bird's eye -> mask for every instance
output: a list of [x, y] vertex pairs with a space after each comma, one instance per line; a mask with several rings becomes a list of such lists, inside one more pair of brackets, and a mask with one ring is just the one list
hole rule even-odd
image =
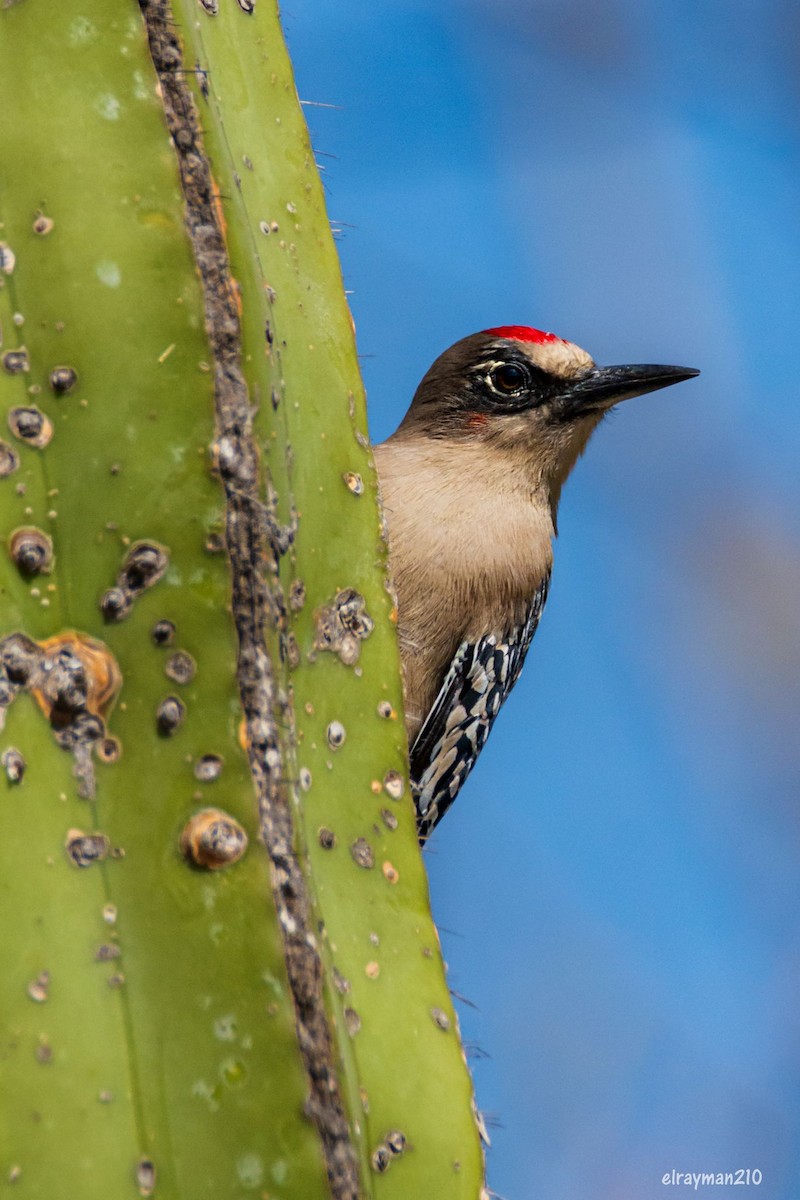
[[523, 366], [515, 363], [503, 363], [494, 368], [489, 375], [489, 382], [495, 391], [507, 395], [518, 394], [529, 384], [528, 374]]

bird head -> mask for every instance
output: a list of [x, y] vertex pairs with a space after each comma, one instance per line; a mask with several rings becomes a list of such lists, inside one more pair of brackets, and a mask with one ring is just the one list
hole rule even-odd
[[472, 335], [455, 343], [435, 361], [421, 382], [398, 434], [407, 436], [416, 434], [453, 441], [483, 442], [519, 467], [524, 462], [532, 486], [547, 490], [554, 510], [563, 482], [603, 416], [623, 400], [650, 392], [696, 376], [699, 372], [692, 368], [646, 364], [599, 367], [580, 347], [553, 334], [524, 326], [501, 326]]

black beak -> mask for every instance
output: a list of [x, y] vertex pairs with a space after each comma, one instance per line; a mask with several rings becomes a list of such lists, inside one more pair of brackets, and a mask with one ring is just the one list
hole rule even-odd
[[648, 393], [697, 376], [700, 372], [693, 368], [647, 364], [600, 367], [594, 367], [578, 378], [563, 391], [559, 397], [564, 417], [568, 420], [582, 416], [605, 411], [623, 400]]

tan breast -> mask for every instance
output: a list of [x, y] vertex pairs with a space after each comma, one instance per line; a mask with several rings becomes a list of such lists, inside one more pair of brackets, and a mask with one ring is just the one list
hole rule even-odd
[[400, 646], [403, 663], [408, 734], [412, 739], [433, 702], [456, 648], [465, 638], [473, 640], [490, 631], [503, 632], [523, 620], [530, 600], [551, 567], [553, 526], [549, 503], [543, 494], [531, 491], [530, 480], [510, 464], [505, 454], [487, 452], [487, 445], [452, 444], [439, 440], [395, 436], [374, 449], [388, 531], [391, 569], [398, 596]]

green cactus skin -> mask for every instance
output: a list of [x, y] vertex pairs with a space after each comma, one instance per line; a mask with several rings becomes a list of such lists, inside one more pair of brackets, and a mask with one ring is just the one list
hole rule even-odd
[[[115, 703], [102, 711], [111, 740], [91, 762], [62, 748], [31, 688], [18, 685], [0, 734], [0, 754], [17, 748], [26, 765], [20, 780], [11, 757], [0, 780], [5, 835], [0, 844], [0, 1192], [50, 1200], [55, 1196], [308, 1200], [327, 1196], [476, 1198], [482, 1189], [482, 1160], [466, 1071], [429, 906], [407, 785], [399, 669], [357, 360], [335, 250], [274, 3], [178, 0], [172, 12], [181, 41], [180, 95], [194, 98], [241, 317], [233, 339], [252, 420], [242, 444], [261, 461], [249, 500], [226, 478], [217, 335], [207, 331], [210, 289], [185, 226], [185, 156], [168, 135], [169, 89], [158, 85], [140, 6], [108, 0], [21, 0], [0, 10], [0, 110], [20, 117], [2, 124], [0, 195], [0, 355], [26, 349], [0, 370], [2, 422], [13, 409], [38, 407], [53, 427], [41, 448], [2, 428], [0, 495], [0, 640], [20, 631], [39, 642], [65, 635], [92, 678], [117, 665], [122, 681]], [[242, 622], [234, 542], [246, 516], [263, 541], [261, 619], [266, 619], [279, 777], [259, 769], [255, 717], [236, 657]], [[180, 845], [187, 822], [209, 806], [223, 811], [250, 839], [242, 859], [212, 870], [189, 865]], [[168, 552], [163, 578], [136, 592], [126, 618], [114, 622], [105, 593], [125, 579], [125, 559], [144, 542]], [[271, 817], [273, 803], [294, 819], [294, 845], [285, 860], [305, 898], [300, 933], [287, 932], [287, 893]], [[52, 542], [52, 560], [39, 575], [21, 571], [20, 530], [37, 530]], [[324, 1063], [341, 1109], [309, 1111], [309, 1065]], [[64, 845], [72, 831], [105, 836], [103, 860], [77, 867]], [[333, 650], [323, 648], [339, 595], [345, 625]], [[312, 1046], [298, 1047], [296, 1013], [309, 1013]], [[152, 629], [167, 620], [175, 626], [173, 645], [155, 645]], [[161, 708], [167, 697], [180, 699], [184, 718], [175, 728]], [[292, 946], [307, 945], [311, 975], [297, 971]], [[325, 1132], [339, 1110], [349, 1128], [337, 1141]], [[164, 6], [155, 0], [144, 8], [151, 37]]]

